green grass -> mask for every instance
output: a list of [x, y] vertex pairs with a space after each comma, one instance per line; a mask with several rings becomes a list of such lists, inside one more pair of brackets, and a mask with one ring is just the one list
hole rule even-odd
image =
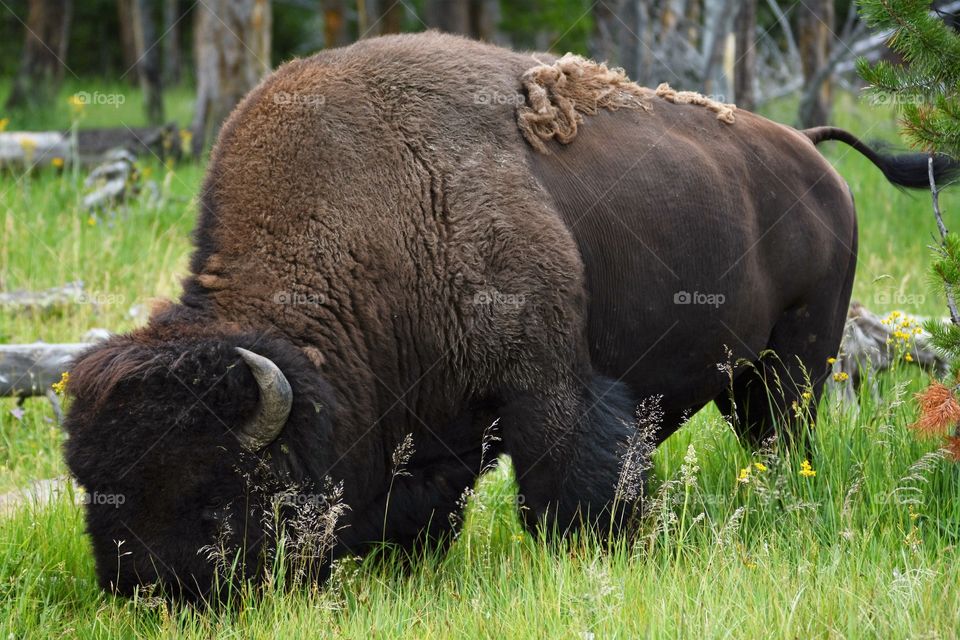
[[[141, 92], [132, 88], [132, 83], [110, 79], [87, 78], [83, 79], [67, 77], [60, 88], [57, 98], [44, 108], [19, 111], [11, 113], [0, 113], [0, 117], [8, 117], [7, 131], [30, 130], [67, 130], [75, 116], [67, 99], [75, 94], [89, 100], [80, 124], [86, 128], [119, 127], [125, 124], [130, 127], [146, 126]], [[179, 85], [164, 89], [164, 122], [174, 122], [184, 128], [191, 122], [194, 96], [191, 86]], [[0, 96], [5, 97], [9, 93], [10, 83], [7, 78], [0, 80]], [[136, 78], [128, 78], [134, 83]]]
[[[924, 386], [923, 376], [903, 367], [880, 380], [880, 396], [863, 396], [858, 413], [825, 402], [814, 435], [816, 477], [799, 476], [800, 460], [745, 452], [713, 409], [703, 411], [658, 450], [650, 511], [637, 541], [606, 554], [588, 539], [554, 550], [523, 534], [513, 507], [514, 484], [506, 465], [484, 479], [471, 503], [464, 532], [446, 557], [427, 556], [404, 570], [395, 562], [371, 559], [341, 563], [331, 583], [318, 589], [276, 590], [220, 611], [171, 608], [153, 599], [119, 600], [98, 591], [80, 510], [67, 495], [45, 508], [26, 507], [0, 518], [0, 637], [389, 637], [849, 637], [955, 637], [960, 626], [960, 466], [933, 457], [935, 444], [916, 441], [906, 427], [914, 417], [910, 393]], [[93, 219], [79, 210], [78, 185], [68, 172], [0, 175], [0, 290], [47, 288], [80, 279], [99, 304], [37, 317], [0, 313], [0, 342], [75, 341], [93, 326], [123, 331], [144, 320], [129, 310], [147, 307], [152, 299], [176, 296], [186, 265], [201, 168], [187, 163], [171, 169], [147, 160], [143, 166], [162, 186], [159, 206], [136, 200], [118, 214]], [[943, 305], [925, 286], [925, 268], [933, 225], [927, 195], [898, 192], [862, 157], [840, 145], [824, 149], [857, 194], [862, 250], [854, 296], [879, 313], [897, 308], [916, 314], [943, 315]], [[29, 400], [21, 419], [11, 413], [15, 403], [0, 399], [0, 491], [65, 472], [59, 451], [62, 439], [46, 401]], [[896, 139], [892, 116], [841, 99], [836, 122], [866, 138]], [[56, 114], [11, 115], [11, 129], [62, 127], [71, 117], [63, 110]], [[83, 124], [142, 124], [133, 96], [113, 116], [88, 115]], [[944, 198], [948, 226], [957, 221], [960, 198], [954, 193]], [[692, 445], [700, 469], [685, 476], [680, 468]], [[737, 482], [738, 471], [760, 461], [767, 471], [752, 469], [750, 483]], [[189, 112], [189, 95], [175, 96], [171, 111]], [[788, 105], [775, 105], [770, 112], [789, 121]]]

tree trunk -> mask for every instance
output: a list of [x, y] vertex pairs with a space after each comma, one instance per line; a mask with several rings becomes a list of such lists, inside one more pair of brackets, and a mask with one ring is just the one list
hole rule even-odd
[[404, 3], [396, 0], [380, 0], [381, 5], [386, 4], [385, 8], [381, 7], [378, 27], [380, 35], [401, 33], [402, 29], [405, 7]]
[[333, 48], [348, 45], [349, 41], [347, 30], [345, 0], [321, 0], [321, 7], [324, 18], [324, 48]]
[[159, 49], [156, 45], [156, 30], [149, 0], [134, 0], [133, 11], [134, 35], [137, 53], [137, 70], [141, 89], [143, 93], [144, 106], [148, 122], [155, 125], [161, 124], [164, 119], [162, 85], [159, 53]]
[[807, 0], [798, 7], [798, 42], [805, 88], [810, 95], [806, 106], [799, 115], [800, 125], [806, 127], [828, 124], [832, 102], [830, 77], [825, 78], [818, 87], [810, 86], [821, 68], [826, 65], [830, 55], [831, 41], [834, 18], [833, 2], [829, 0]]
[[207, 0], [196, 5], [195, 46], [197, 85], [197, 98], [192, 128], [194, 155], [200, 155], [207, 140], [214, 138], [223, 121], [238, 102], [270, 69], [271, 10], [269, 0]]
[[13, 109], [45, 105], [53, 98], [62, 79], [68, 45], [70, 24], [72, 15], [72, 0], [29, 0], [24, 45], [19, 69], [13, 81], [11, 92], [6, 103], [6, 109]]
[[595, 3], [592, 9], [594, 24], [594, 31], [592, 35], [590, 45], [592, 57], [599, 62], [607, 62], [611, 64], [619, 64], [617, 46], [622, 40], [620, 33], [622, 25], [618, 19], [617, 15], [623, 0], [607, 0]]
[[700, 0], [690, 0], [685, 7], [685, 18], [687, 27], [687, 31], [685, 35], [686, 39], [694, 50], [698, 50], [703, 36], [700, 26], [702, 9]]
[[633, 80], [642, 85], [650, 84], [650, 64], [649, 53], [652, 49], [650, 26], [650, 0], [627, 0], [624, 10], [623, 19], [627, 26], [623, 30], [620, 58], [622, 65]]
[[178, 0], [163, 0], [163, 27], [164, 33], [162, 42], [163, 72], [163, 80], [168, 86], [179, 84], [181, 77], [180, 25], [181, 13]]
[[735, 21], [736, 44], [735, 49], [736, 61], [734, 67], [734, 100], [740, 108], [752, 111], [755, 107], [755, 94], [754, 90], [756, 70], [756, 20], [757, 0], [742, 0]]
[[367, 0], [356, 0], [356, 9], [357, 23], [358, 39], [364, 38], [371, 34], [368, 33], [369, 29], [368, 25], [367, 10]]
[[135, 0], [117, 0], [118, 36], [124, 73], [124, 77], [131, 81], [134, 78], [128, 75], [138, 64], [135, 30], [134, 6]]
[[429, 26], [446, 32], [467, 35], [471, 35], [470, 8], [470, 0], [427, 0], [425, 10], [426, 21]]
[[470, 34], [472, 38], [491, 42], [496, 40], [497, 28], [500, 20], [499, 3], [495, 0], [470, 0]]
[[734, 4], [733, 0], [706, 0], [704, 7], [705, 22], [704, 27], [705, 34], [704, 41], [705, 45], [704, 54], [705, 66], [703, 70], [701, 83], [706, 94], [723, 94], [727, 89], [722, 83], [723, 77], [721, 72], [724, 52], [730, 28]]

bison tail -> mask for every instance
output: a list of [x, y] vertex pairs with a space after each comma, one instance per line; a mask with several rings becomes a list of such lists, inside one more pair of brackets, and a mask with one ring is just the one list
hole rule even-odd
[[[909, 188], [930, 188], [928, 165], [929, 154], [912, 153], [889, 155], [878, 152], [847, 131], [836, 127], [822, 126], [801, 131], [815, 145], [828, 140], [834, 140], [846, 143], [865, 156], [880, 169], [888, 180], [893, 184]], [[938, 186], [943, 186], [960, 176], [960, 162], [942, 154], [936, 154], [933, 162], [934, 176]]]

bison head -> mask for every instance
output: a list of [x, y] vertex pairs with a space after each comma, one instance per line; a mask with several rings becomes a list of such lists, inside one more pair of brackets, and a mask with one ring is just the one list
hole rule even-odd
[[66, 464], [86, 491], [86, 523], [93, 545], [99, 582], [107, 590], [130, 595], [137, 586], [158, 585], [171, 595], [205, 598], [224, 566], [235, 580], [259, 577], [276, 535], [269, 513], [277, 514], [276, 496], [311, 481], [325, 457], [320, 443], [329, 431], [330, 393], [312, 362], [286, 339], [261, 335], [183, 337], [136, 334], [116, 337], [82, 355], [72, 368], [69, 389], [74, 397], [67, 420]]

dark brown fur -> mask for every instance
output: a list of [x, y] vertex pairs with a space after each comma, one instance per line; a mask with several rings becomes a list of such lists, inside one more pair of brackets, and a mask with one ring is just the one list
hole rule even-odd
[[[231, 434], [256, 407], [257, 389], [233, 348], [239, 346], [272, 359], [289, 377], [297, 400], [282, 435], [261, 456], [279, 477], [302, 483], [342, 480], [349, 511], [336, 553], [354, 552], [381, 538], [402, 544], [445, 535], [462, 491], [500, 450], [512, 455], [530, 526], [544, 519], [564, 530], [581, 520], [611, 524], [610, 506], [637, 407], [644, 398], [660, 397], [665, 414], [655, 439], [672, 434], [687, 413], [714, 399], [752, 442], [769, 435], [809, 378], [816, 396], [839, 341], [857, 255], [855, 218], [849, 190], [805, 135], [751, 114], [730, 109], [663, 89], [660, 94], [629, 84], [620, 72], [580, 60], [518, 53], [448, 35], [429, 33], [366, 40], [284, 65], [241, 102], [224, 126], [209, 163], [191, 268], [180, 303], [159, 310], [146, 327], [90, 351], [74, 368], [68, 463], [88, 490], [123, 485], [109, 471], [116, 466], [151, 469], [148, 483], [135, 485], [125, 511], [87, 510], [102, 582], [108, 587], [118, 574], [122, 592], [149, 580], [209, 583], [211, 569], [195, 561], [193, 519], [209, 517], [209, 496], [233, 500], [244, 491], [236, 478], [256, 475]], [[727, 301], [716, 308], [675, 304], [674, 295], [683, 290], [722, 293]], [[416, 448], [408, 477], [395, 478], [392, 455], [409, 433]], [[140, 542], [118, 569], [109, 540], [133, 533]], [[729, 357], [753, 360], [757, 369], [736, 369], [733, 383], [716, 365]], [[774, 396], [772, 417], [762, 383], [777, 377], [790, 383]], [[484, 451], [484, 431], [498, 418], [500, 445]], [[118, 452], [110, 448], [120, 424], [130, 440]], [[233, 519], [249, 518], [253, 508], [247, 502], [229, 511]], [[783, 361], [769, 365], [758, 354], [775, 348]], [[263, 537], [244, 541], [257, 550]]]

